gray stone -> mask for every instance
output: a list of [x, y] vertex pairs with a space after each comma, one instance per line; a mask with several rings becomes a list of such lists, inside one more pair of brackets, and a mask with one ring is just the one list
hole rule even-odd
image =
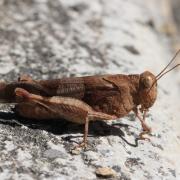
[[44, 153], [44, 157], [51, 158], [49, 159], [60, 158], [65, 159], [69, 157], [64, 153], [55, 149], [49, 149], [50, 150], [46, 150]]

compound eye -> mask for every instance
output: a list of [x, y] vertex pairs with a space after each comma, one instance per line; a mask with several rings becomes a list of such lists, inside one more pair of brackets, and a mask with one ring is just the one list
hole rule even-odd
[[149, 76], [148, 76], [143, 79], [143, 83], [146, 88], [150, 88], [151, 87], [153, 83], [153, 79]]

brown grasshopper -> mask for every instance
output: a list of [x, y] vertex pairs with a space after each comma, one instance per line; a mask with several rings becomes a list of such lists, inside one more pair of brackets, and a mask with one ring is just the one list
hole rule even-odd
[[[19, 78], [17, 82], [7, 83], [4, 82], [0, 83], [0, 101], [6, 103], [16, 103], [16, 110], [21, 116], [36, 119], [58, 119], [62, 118], [76, 123], [85, 124], [84, 140], [81, 145], [86, 146], [87, 142], [88, 129], [89, 121], [100, 120], [112, 120], [126, 116], [131, 111], [133, 111], [140, 121], [142, 126], [143, 131], [139, 134], [139, 139], [149, 139], [142, 136], [151, 132], [151, 128], [146, 125], [145, 120], [146, 114], [149, 109], [155, 102], [157, 95], [157, 81], [164, 75], [180, 65], [178, 64], [169, 70], [167, 72], [166, 70], [180, 51], [180, 49], [166, 67], [156, 76], [147, 70], [141, 74], [125, 75], [121, 74], [111, 75], [105, 75], [67, 78], [52, 80], [34, 80], [27, 75], [24, 75]], [[140, 111], [144, 115], [140, 117]]]

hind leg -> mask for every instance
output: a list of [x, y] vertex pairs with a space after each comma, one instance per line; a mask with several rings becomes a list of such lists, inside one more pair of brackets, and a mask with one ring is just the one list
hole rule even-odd
[[20, 97], [22, 101], [16, 108], [20, 115], [25, 117], [37, 119], [55, 119], [64, 118], [68, 120], [76, 123], [85, 124], [84, 133], [84, 137], [83, 142], [81, 146], [86, 147], [87, 143], [88, 130], [89, 126], [89, 121], [92, 120], [109, 120], [116, 119], [117, 117], [113, 115], [109, 115], [101, 112], [94, 111], [90, 106], [83, 102], [79, 100], [73, 98], [63, 97], [53, 97], [49, 98], [38, 95], [33, 94], [21, 88], [16, 88], [15, 91], [16, 96]]
[[116, 116], [103, 113], [94, 111], [94, 112], [87, 114], [86, 118], [85, 119], [84, 133], [83, 142], [81, 143], [77, 146], [76, 147], [76, 148], [80, 147], [87, 148], [87, 144], [88, 142], [87, 140], [89, 128], [89, 121], [92, 120], [98, 120], [96, 119], [103, 120], [113, 120], [117, 118]]
[[[21, 89], [18, 89], [15, 91], [17, 96], [21, 98], [21, 103], [17, 104], [15, 110], [20, 116], [32, 119], [52, 119], [56, 118], [57, 119], [61, 118], [59, 112], [53, 110], [52, 107], [53, 103], [47, 103], [49, 104], [43, 103], [41, 102], [36, 99], [37, 95], [29, 94], [28, 92]], [[84, 127], [84, 135], [82, 143], [78, 144], [75, 148], [80, 148], [78, 147], [86, 148], [87, 146], [87, 140], [89, 125], [89, 119], [87, 111], [85, 114], [82, 110], [81, 113], [82, 114], [83, 112], [84, 116], [81, 118], [85, 120], [84, 121], [85, 126]], [[65, 112], [68, 113], [70, 113], [71, 109], [71, 107], [68, 108], [70, 108], [69, 112], [67, 111]], [[42, 99], [43, 99], [43, 97], [39, 98]], [[76, 112], [73, 113], [77, 114], [76, 113]], [[38, 97], [40, 97], [39, 95]], [[69, 109], [65, 109], [67, 110]]]

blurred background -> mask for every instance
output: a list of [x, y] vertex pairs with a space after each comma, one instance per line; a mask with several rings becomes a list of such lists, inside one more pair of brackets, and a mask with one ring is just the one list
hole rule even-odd
[[[101, 65], [106, 66], [106, 55], [111, 48], [111, 43], [105, 42], [103, 46], [102, 35], [107, 34], [103, 29], [106, 25], [107, 21], [102, 18], [109, 15], [107, 14], [102, 14], [106, 11], [107, 7], [102, 8], [100, 4], [105, 4], [101, 0], [90, 3], [83, 1], [61, 0], [63, 1], [57, 0], [52, 1], [46, 0], [0, 0], [0, 40], [1, 44], [0, 49], [0, 66], [3, 67], [0, 73], [1, 78], [16, 80], [15, 74], [17, 75], [25, 73], [32, 74], [36, 79], [36, 76], [42, 78], [53, 78], [61, 76], [74, 75], [73, 68], [77, 62], [83, 65], [83, 61], [92, 66], [93, 63], [97, 65], [97, 73], [102, 73]], [[180, 17], [179, 8], [180, 4], [179, 0], [152, 0], [141, 4], [138, 0], [135, 4], [145, 7], [148, 11], [141, 14], [144, 19], [141, 23], [145, 24], [152, 28], [159, 33], [161, 40], [164, 39], [166, 44], [169, 46], [173, 55], [180, 47], [179, 29], [180, 23]], [[123, 39], [127, 40], [126, 34], [138, 34], [134, 31], [128, 33], [128, 30], [131, 26], [132, 22], [128, 22], [128, 18], [135, 22], [137, 20], [130, 17], [134, 12], [128, 14], [132, 7], [127, 4], [128, 10], [123, 7], [119, 9], [121, 15], [113, 18], [119, 18], [119, 22], [122, 26], [119, 31], [125, 31], [124, 35], [119, 35], [119, 40], [120, 46], [126, 43]], [[81, 74], [89, 74], [93, 71], [86, 69]], [[115, 29], [118, 29], [112, 22], [107, 25]], [[138, 54], [131, 46], [127, 45], [127, 49], [131, 50]], [[111, 58], [114, 62], [118, 60]], [[84, 51], [84, 54], [80, 52], [78, 51]], [[60, 72], [57, 76], [57, 71]], [[122, 61], [124, 59], [120, 57]]]

